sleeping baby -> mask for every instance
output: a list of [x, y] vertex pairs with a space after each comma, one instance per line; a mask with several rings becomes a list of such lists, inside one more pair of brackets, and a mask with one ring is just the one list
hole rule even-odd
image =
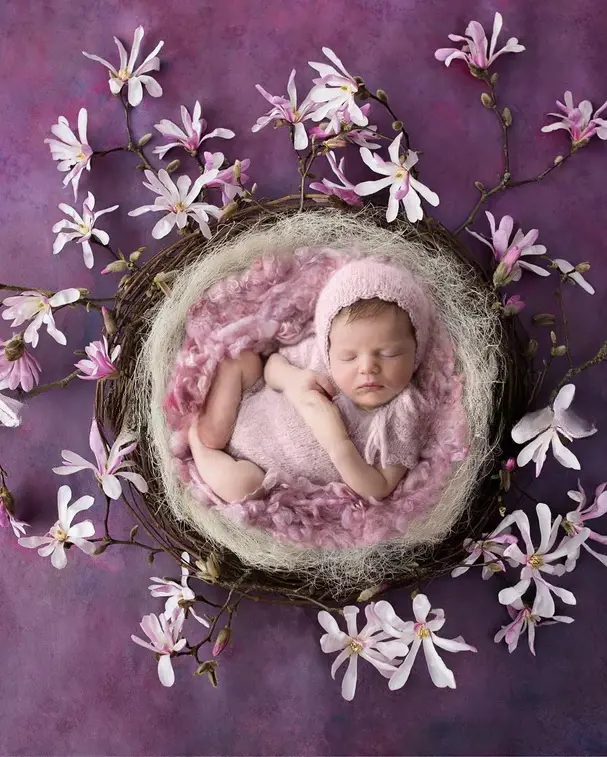
[[295, 483], [302, 478], [318, 486], [340, 481], [365, 499], [384, 500], [416, 464], [424, 444], [427, 428], [422, 397], [415, 385], [415, 374], [423, 359], [431, 323], [431, 304], [407, 268], [368, 257], [345, 264], [330, 276], [318, 297], [314, 320], [315, 334], [269, 355], [265, 360], [252, 351], [242, 352], [237, 358], [224, 360], [219, 365], [203, 409], [189, 429], [189, 443], [198, 474], [217, 495], [230, 503], [261, 493], [265, 479]]

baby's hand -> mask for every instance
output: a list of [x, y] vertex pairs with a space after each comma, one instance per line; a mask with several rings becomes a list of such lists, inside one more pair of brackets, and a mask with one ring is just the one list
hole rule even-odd
[[310, 391], [316, 392], [331, 399], [335, 396], [337, 390], [330, 379], [326, 376], [310, 369], [301, 369], [299, 373], [295, 374], [284, 392], [289, 396], [296, 397]]

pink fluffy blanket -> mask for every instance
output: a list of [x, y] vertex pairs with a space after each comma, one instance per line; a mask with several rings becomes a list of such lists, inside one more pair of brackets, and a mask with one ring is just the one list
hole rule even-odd
[[224, 516], [246, 527], [261, 528], [273, 536], [304, 546], [334, 548], [370, 545], [404, 535], [411, 520], [426, 515], [437, 501], [450, 476], [454, 462], [463, 460], [467, 453], [467, 420], [461, 400], [463, 378], [456, 373], [453, 346], [444, 324], [435, 316], [424, 362], [415, 375], [418, 388], [433, 410], [428, 437], [417, 464], [385, 500], [363, 499], [340, 480], [321, 487], [303, 478], [291, 479], [279, 476], [264, 481], [263, 499], [259, 489], [241, 501], [228, 503], [216, 495], [198, 475], [187, 442], [187, 428], [204, 403], [219, 361], [249, 349], [265, 355], [285, 345], [293, 345], [312, 334], [316, 300], [329, 275], [356, 256], [326, 248], [300, 248], [291, 256], [267, 256], [255, 260], [249, 269], [215, 283], [189, 311], [185, 339], [177, 357], [167, 391], [165, 409], [171, 436], [171, 448], [177, 472], [202, 506], [217, 508]]

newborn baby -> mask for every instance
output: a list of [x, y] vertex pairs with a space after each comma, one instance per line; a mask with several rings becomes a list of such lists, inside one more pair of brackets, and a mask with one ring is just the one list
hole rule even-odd
[[260, 487], [269, 467], [278, 465], [295, 477], [302, 476], [319, 485], [341, 480], [362, 497], [381, 500], [388, 496], [407, 472], [416, 464], [424, 440], [421, 419], [421, 395], [410, 381], [422, 360], [428, 335], [430, 303], [407, 270], [368, 258], [345, 265], [332, 275], [319, 295], [315, 315], [315, 335], [271, 354], [265, 362], [252, 351], [243, 352], [237, 359], [223, 361], [219, 366], [203, 410], [189, 428], [189, 442], [199, 475], [225, 501], [240, 500]]

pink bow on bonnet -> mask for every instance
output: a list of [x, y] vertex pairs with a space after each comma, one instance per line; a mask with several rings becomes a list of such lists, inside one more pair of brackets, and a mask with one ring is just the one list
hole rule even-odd
[[315, 330], [318, 346], [323, 357], [326, 369], [330, 372], [329, 361], [329, 338], [331, 323], [340, 310], [362, 299], [379, 298], [388, 302], [394, 302], [408, 314], [414, 329], [416, 341], [415, 370], [419, 367], [424, 357], [428, 340], [432, 315], [432, 306], [421, 286], [408, 269], [397, 263], [380, 262], [378, 258], [368, 257], [344, 265], [331, 275], [318, 297], [315, 313]]

